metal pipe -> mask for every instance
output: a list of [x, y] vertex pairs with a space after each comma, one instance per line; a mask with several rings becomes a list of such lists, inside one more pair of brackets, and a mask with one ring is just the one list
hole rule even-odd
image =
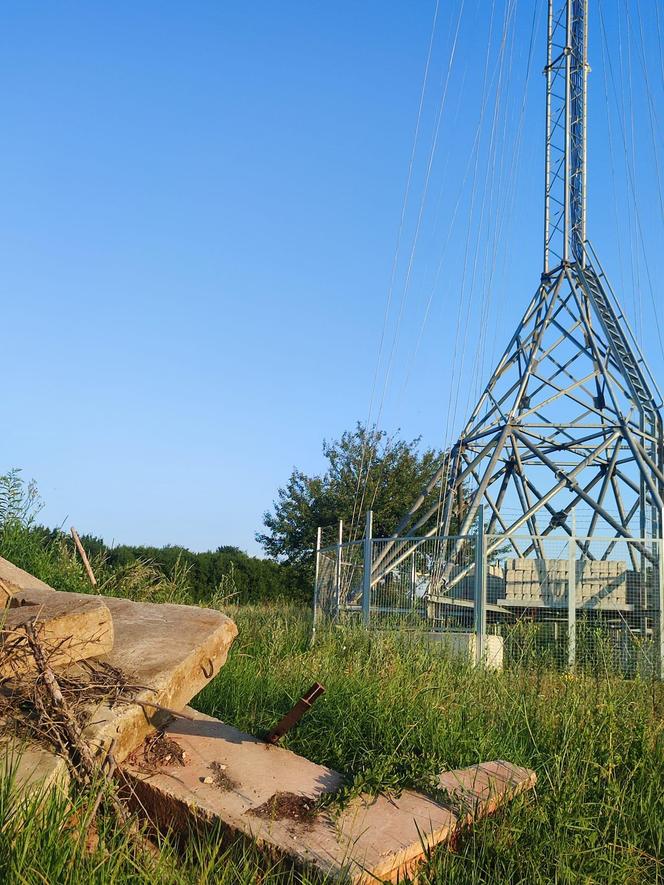
[[584, 2], [583, 42], [584, 40], [582, 61], [583, 69], [583, 100], [582, 133], [583, 142], [582, 149], [582, 171], [581, 216], [579, 250], [579, 256], [582, 266], [585, 266], [585, 251], [584, 244], [586, 240], [587, 194], [587, 115], [588, 75], [589, 71], [588, 58], [588, 35], [589, 13], [589, 2]]
[[571, 65], [572, 59], [571, 55], [572, 49], [572, 0], [567, 0], [566, 17], [565, 73], [565, 142], [564, 165], [564, 225], [563, 262], [567, 264], [570, 260], [571, 208], [571, 115]]
[[362, 602], [363, 622], [368, 627], [370, 620], [371, 596], [372, 555], [373, 533], [373, 512], [369, 510], [366, 517], [364, 544], [364, 551], [363, 591]]
[[312, 619], [311, 644], [315, 643], [317, 625], [319, 610], [319, 584], [320, 562], [320, 554], [322, 529], [319, 525], [317, 529], [315, 553], [314, 597], [313, 602], [313, 615]]
[[568, 544], [569, 553], [568, 558], [568, 583], [567, 606], [568, 634], [568, 667], [571, 672], [575, 669], [576, 659], [576, 603], [577, 599], [576, 576], [576, 520], [575, 511], [572, 511], [572, 532]]
[[266, 742], [272, 744], [276, 744], [299, 722], [302, 717], [312, 706], [315, 701], [325, 692], [325, 688], [319, 683], [315, 683], [300, 699], [282, 718], [267, 735]]

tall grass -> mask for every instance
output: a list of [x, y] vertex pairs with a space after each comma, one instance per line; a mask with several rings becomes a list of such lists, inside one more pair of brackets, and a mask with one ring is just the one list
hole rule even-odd
[[[197, 708], [255, 734], [265, 733], [315, 679], [326, 685], [326, 693], [285, 742], [296, 752], [348, 774], [348, 793], [429, 789], [439, 770], [497, 758], [534, 768], [538, 776], [537, 792], [517, 799], [501, 813], [478, 824], [453, 847], [436, 852], [424, 869], [421, 881], [431, 883], [664, 883], [664, 690], [660, 682], [615, 678], [608, 670], [573, 678], [552, 670], [523, 668], [497, 673], [475, 669], [406, 634], [329, 626], [319, 629], [316, 645], [310, 648], [310, 614], [304, 607], [284, 606], [239, 607], [229, 610], [241, 630], [223, 670], [193, 702]], [[295, 881], [286, 866], [266, 867], [258, 853], [245, 847], [223, 848], [218, 838], [192, 838], [183, 853], [164, 840], [157, 860], [137, 852], [129, 836], [107, 819], [101, 818], [99, 846], [89, 854], [78, 836], [91, 797], [81, 794], [68, 803], [54, 796], [21, 810], [9, 777], [0, 782], [0, 883], [107, 883], [278, 883]], [[0, 481], [0, 554], [61, 590], [90, 591], [84, 571], [65, 535], [36, 532], [25, 512], [9, 512], [3, 522], [3, 495]], [[103, 592], [156, 601], [188, 601], [194, 597], [186, 569], [166, 575], [146, 561], [116, 572], [101, 560], [93, 562]]]
[[134, 836], [103, 816], [97, 818], [97, 843], [91, 845], [87, 837], [87, 814], [92, 800], [90, 794], [78, 795], [67, 800], [52, 794], [47, 797], [35, 796], [28, 801], [19, 799], [10, 778], [0, 779], [0, 882], [15, 885], [138, 885], [191, 885], [195, 883], [202, 885], [254, 885], [257, 881], [285, 885], [296, 881], [292, 871], [283, 866], [267, 864], [254, 848], [246, 845], [228, 846], [214, 832], [204, 840], [194, 833], [184, 846], [176, 847], [166, 839], [157, 839], [158, 851], [154, 854], [141, 849]]
[[328, 690], [287, 741], [293, 751], [347, 773], [355, 790], [398, 790], [411, 785], [425, 790], [440, 770], [497, 758], [534, 768], [539, 776], [535, 795], [521, 798], [496, 817], [481, 823], [452, 851], [439, 851], [425, 874], [429, 882], [559, 882], [636, 883], [664, 881], [664, 690], [659, 683], [601, 676], [572, 678], [557, 673], [518, 671], [494, 673], [473, 669], [440, 653], [441, 649], [404, 636], [330, 627], [320, 632], [315, 648], [308, 648], [308, 619], [295, 609], [253, 609], [235, 611], [240, 633], [227, 665], [195, 702], [200, 709], [256, 734], [266, 731], [312, 681], [321, 680]]
[[[539, 776], [536, 792], [519, 798], [495, 817], [480, 822], [453, 847], [436, 852], [424, 869], [421, 881], [431, 883], [652, 883], [664, 881], [664, 744], [663, 733], [664, 693], [660, 684], [604, 677], [567, 678], [559, 674], [517, 672], [491, 673], [475, 670], [443, 655], [439, 648], [394, 634], [367, 633], [360, 629], [322, 629], [314, 649], [308, 643], [308, 616], [296, 608], [248, 607], [232, 611], [241, 631], [224, 669], [194, 702], [196, 707], [258, 735], [267, 730], [312, 681], [319, 678], [328, 690], [285, 743], [301, 755], [346, 772], [350, 790], [398, 792], [409, 785], [426, 790], [439, 770], [498, 757], [534, 768]], [[193, 838], [182, 856], [165, 841], [157, 863], [137, 854], [128, 837], [102, 820], [99, 849], [88, 856], [68, 827], [72, 811], [53, 798], [21, 824], [5, 786], [0, 793], [0, 880], [19, 883], [278, 882], [295, 881], [286, 866], [265, 867], [259, 855], [245, 847], [223, 848], [217, 838]], [[84, 809], [85, 796], [75, 800]]]

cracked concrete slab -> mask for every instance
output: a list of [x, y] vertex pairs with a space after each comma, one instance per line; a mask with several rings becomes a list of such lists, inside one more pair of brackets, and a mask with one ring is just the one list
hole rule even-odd
[[[360, 883], [395, 881], [414, 870], [430, 849], [449, 840], [472, 815], [455, 792], [452, 803], [442, 804], [411, 790], [404, 790], [399, 797], [355, 797], [344, 809], [320, 808], [315, 803], [344, 784], [341, 774], [305, 759], [283, 748], [271, 745], [212, 718], [188, 709], [196, 721], [174, 721], [166, 728], [166, 736], [177, 742], [185, 754], [186, 765], [174, 763], [156, 767], [144, 767], [139, 756], [133, 756], [121, 770], [135, 802], [159, 828], [188, 834], [193, 824], [203, 828], [217, 824], [231, 837], [243, 837], [258, 844], [271, 856], [290, 859], [298, 868], [312, 868], [341, 881]], [[487, 786], [474, 768], [457, 772], [451, 789]], [[225, 777], [220, 785], [213, 773], [222, 770]], [[297, 814], [298, 800], [305, 803], [303, 813]], [[491, 794], [495, 808], [499, 801], [497, 794]]]
[[518, 766], [502, 760], [497, 760], [478, 764], [465, 769], [452, 770], [441, 773], [437, 786], [443, 791], [459, 816], [471, 821], [492, 813], [519, 794], [534, 788], [536, 781], [536, 773], [530, 769]]

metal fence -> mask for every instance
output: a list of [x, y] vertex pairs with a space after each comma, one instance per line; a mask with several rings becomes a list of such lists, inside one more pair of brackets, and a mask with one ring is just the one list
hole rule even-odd
[[317, 547], [314, 604], [315, 624], [325, 617], [342, 622], [358, 622], [367, 626], [418, 630], [479, 662], [495, 666], [614, 672], [630, 677], [661, 678], [664, 674], [664, 576], [661, 564], [662, 542], [658, 540], [541, 535], [505, 536], [480, 533], [467, 536], [385, 539], [373, 539], [369, 529], [362, 540]]

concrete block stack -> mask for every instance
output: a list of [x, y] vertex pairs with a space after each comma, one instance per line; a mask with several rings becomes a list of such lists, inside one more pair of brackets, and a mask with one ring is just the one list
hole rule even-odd
[[[468, 574], [457, 581], [458, 576], [466, 567], [456, 566], [453, 570], [450, 577], [451, 590], [448, 595], [455, 599], [473, 600], [475, 596], [475, 570], [473, 566]], [[489, 602], [494, 603], [504, 595], [505, 579], [503, 567], [498, 563], [490, 563], [487, 567], [487, 598]], [[446, 595], [443, 588], [440, 595]]]
[[577, 598], [588, 607], [602, 607], [602, 602], [622, 607], [627, 604], [627, 572], [626, 563], [622, 561], [594, 561], [586, 560], [577, 562]]
[[[565, 559], [554, 559], [514, 558], [505, 562], [505, 597], [507, 601], [516, 604], [555, 608], [566, 607], [569, 582], [569, 561]], [[577, 560], [575, 575], [577, 607], [592, 608], [604, 608], [623, 607], [627, 605], [627, 572], [626, 563], [622, 561], [607, 561]]]
[[506, 599], [517, 604], [531, 603], [535, 605], [540, 604], [549, 599], [549, 584], [547, 567], [548, 561], [524, 558], [508, 559], [505, 564], [505, 583]]

